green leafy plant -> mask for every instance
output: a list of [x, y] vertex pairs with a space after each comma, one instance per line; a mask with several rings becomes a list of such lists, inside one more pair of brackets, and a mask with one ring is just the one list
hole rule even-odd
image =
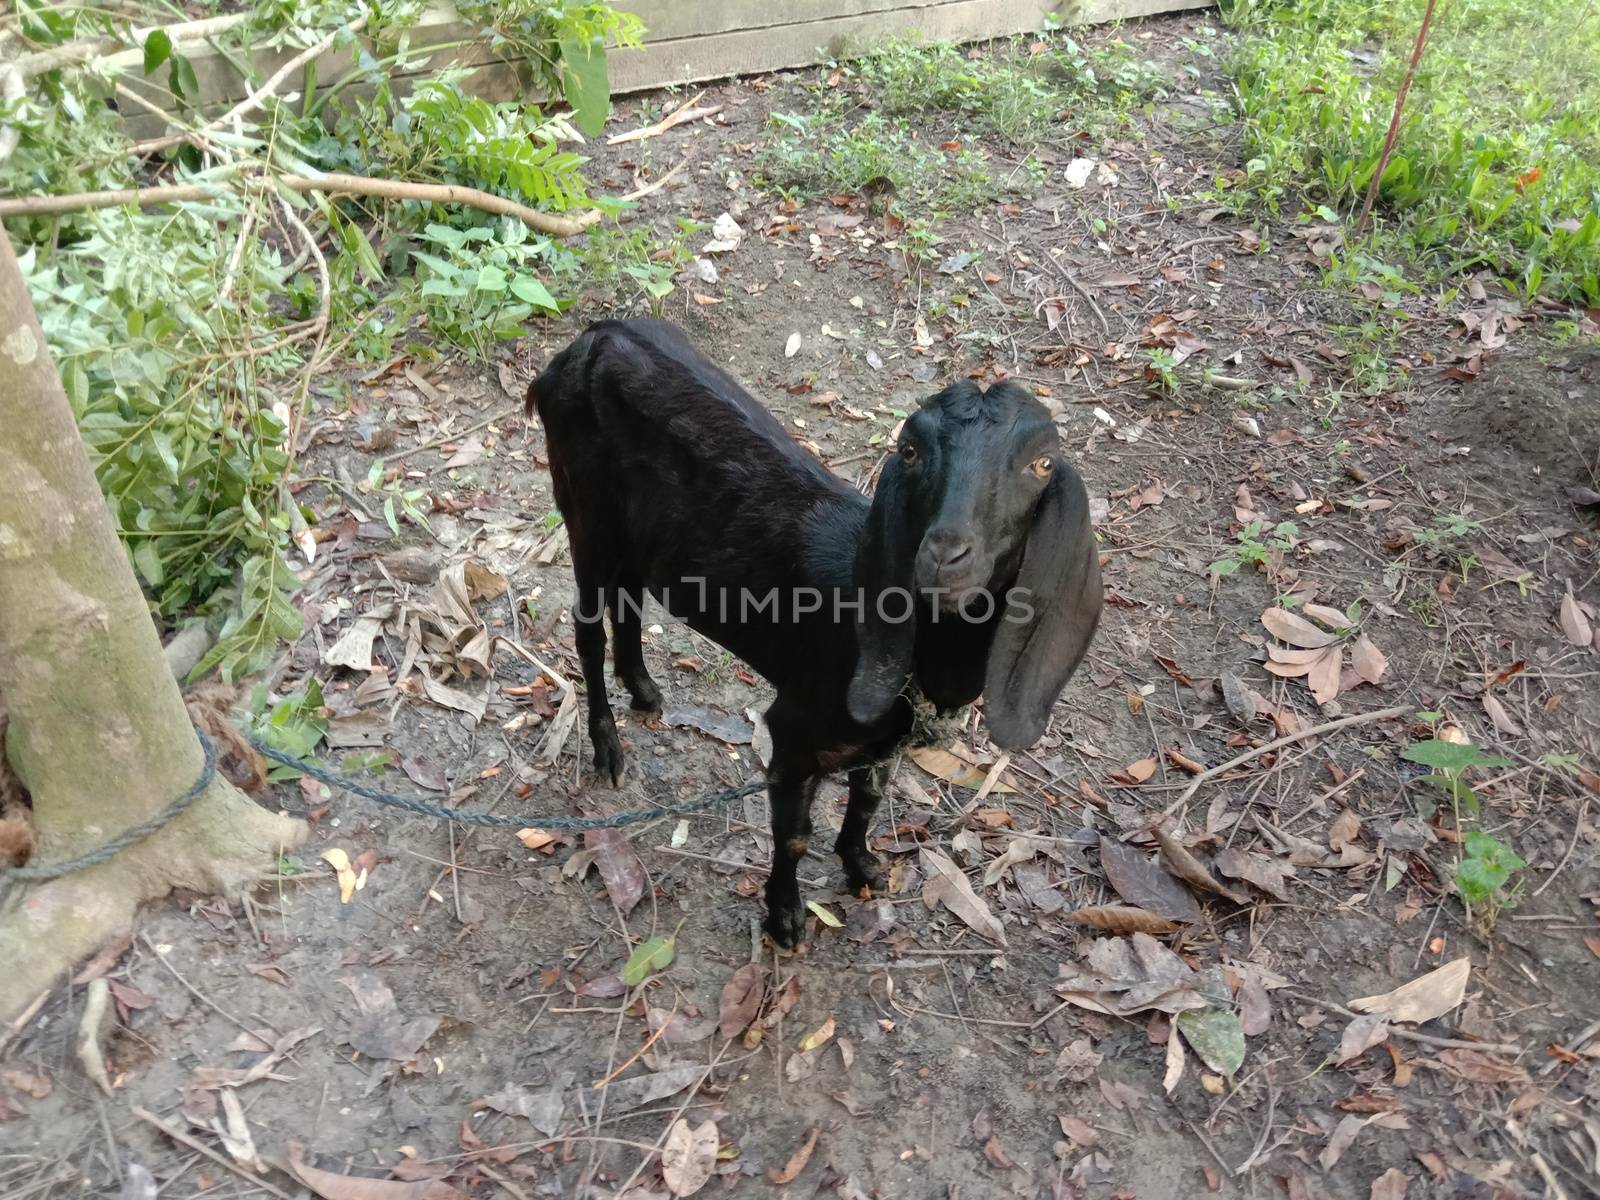
[[1160, 348], [1153, 348], [1142, 351], [1145, 361], [1145, 378], [1154, 390], [1170, 397], [1176, 396], [1181, 389], [1181, 381], [1176, 370], [1179, 360], [1171, 350]]
[[521, 337], [526, 320], [536, 311], [555, 313], [562, 307], [533, 270], [545, 245], [531, 237], [523, 224], [506, 217], [497, 227], [476, 226], [464, 229], [431, 222], [421, 232], [418, 239], [431, 249], [412, 252], [424, 269], [419, 295], [431, 330], [455, 344], [475, 350], [481, 357], [488, 357], [493, 340]]
[[1225, 556], [1210, 564], [1209, 571], [1216, 580], [1232, 575], [1246, 565], [1263, 568], [1269, 565], [1273, 553], [1291, 550], [1298, 535], [1298, 529], [1294, 522], [1280, 522], [1268, 529], [1264, 521], [1253, 521], [1235, 533], [1236, 545]]
[[1514, 874], [1527, 866], [1526, 861], [1494, 837], [1478, 830], [1465, 833], [1463, 847], [1464, 853], [1457, 865], [1455, 883], [1458, 893], [1469, 907], [1476, 907], [1486, 915], [1488, 925], [1492, 926], [1493, 916], [1489, 914], [1511, 906], [1512, 901], [1505, 888]]
[[[258, 685], [253, 696], [251, 728], [254, 735], [273, 748], [293, 757], [309, 760], [326, 735], [329, 723], [320, 682], [313, 677], [307, 679], [301, 689], [269, 705], [265, 688]], [[283, 764], [274, 764], [269, 772], [268, 779], [279, 780], [299, 778], [302, 772]]]
[[[1440, 7], [1380, 191], [1388, 226], [1383, 241], [1422, 268], [1447, 273], [1487, 263], [1516, 290], [1594, 305], [1600, 298], [1600, 81], [1592, 67], [1600, 58], [1600, 23], [1555, 0], [1461, 0]], [[1405, 71], [1425, 0], [1383, 3], [1373, 0], [1234, 0], [1227, 15], [1244, 36], [1230, 67], [1237, 90], [1248, 157], [1245, 186], [1274, 206], [1323, 203], [1343, 210], [1358, 204], [1377, 167], [1396, 89]]]

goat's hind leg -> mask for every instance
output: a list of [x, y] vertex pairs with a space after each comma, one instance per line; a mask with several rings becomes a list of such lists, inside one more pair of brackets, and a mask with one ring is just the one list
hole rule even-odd
[[637, 580], [626, 580], [607, 591], [613, 626], [613, 657], [617, 675], [629, 692], [634, 709], [646, 712], [660, 712], [663, 700], [662, 693], [649, 674], [642, 652], [642, 620], [646, 591]]
[[574, 570], [578, 593], [573, 612], [576, 629], [575, 639], [587, 694], [588, 726], [597, 773], [614, 787], [621, 786], [624, 769], [623, 752], [607, 693], [607, 680], [604, 663], [606, 639], [604, 622], [606, 588], [595, 579], [595, 565], [573, 540]]
[[877, 858], [867, 849], [866, 838], [875, 812], [889, 783], [892, 770], [892, 760], [852, 769], [848, 774], [848, 806], [834, 849], [842, 861], [847, 884], [851, 891], [859, 893], [881, 891], [883, 882]]

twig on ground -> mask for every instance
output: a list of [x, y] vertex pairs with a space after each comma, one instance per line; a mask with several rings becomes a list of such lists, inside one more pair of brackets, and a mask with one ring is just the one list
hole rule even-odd
[[244, 1032], [256, 1035], [260, 1026], [264, 1026], [272, 1030], [275, 1034], [281, 1032], [264, 1018], [259, 1018], [257, 1026], [251, 1026], [222, 1008], [202, 992], [169, 962], [164, 955], [159, 952], [146, 934], [140, 933], [140, 939], [156, 960], [187, 990], [197, 999]]
[[283, 1200], [295, 1200], [291, 1194], [266, 1181], [201, 1143], [182, 1130], [165, 1121], [142, 1107], [134, 1106], [130, 1110], [134, 1116], [148, 1123], [173, 1140], [200, 1154], [215, 1164], [248, 1181], [252, 1187], [261, 1189]]
[[[1463, 1039], [1446, 1038], [1414, 1031], [1391, 1024], [1388, 1035], [1434, 1047], [1468, 1049], [1517, 1056], [1523, 1053], [1523, 1047], [1506, 1043], [1493, 1043]], [[1331, 1001], [1286, 988], [1287, 993], [1303, 1001], [1328, 1008], [1349, 1019], [1358, 1019], [1362, 1015]]]
[[665, 173], [653, 181], [619, 197], [621, 201], [631, 202], [642, 198], [660, 189], [673, 178], [689, 163], [690, 159], [687, 156]]
[[[669, 130], [675, 125], [703, 114], [696, 112], [693, 107], [706, 95], [703, 89], [682, 103], [653, 125], [614, 135], [607, 139], [607, 145], [615, 145], [657, 136]], [[722, 105], [716, 105], [710, 111], [720, 111]]]
[[651, 1159], [659, 1155], [672, 1128], [693, 1101], [699, 1090], [719, 1064], [733, 1043], [732, 1039], [727, 1039], [695, 1085], [689, 1089], [684, 1099], [675, 1111], [665, 1130], [636, 1167], [614, 1194], [625, 1195], [643, 1172]]
[[1202, 785], [1218, 776], [1274, 750], [1347, 727], [1403, 716], [1415, 711], [1414, 705], [1398, 705], [1371, 712], [1347, 716], [1290, 734], [1245, 752], [1196, 776], [1179, 796], [1163, 810], [1157, 819], [1169, 816], [1185, 806]]
[[1277, 1099], [1277, 1089], [1273, 1085], [1269, 1076], [1267, 1083], [1268, 1091], [1268, 1099], [1267, 1108], [1261, 1131], [1253, 1147], [1251, 1155], [1236, 1167], [1231, 1169], [1233, 1176], [1237, 1177], [1246, 1173], [1262, 1155], [1271, 1132]]

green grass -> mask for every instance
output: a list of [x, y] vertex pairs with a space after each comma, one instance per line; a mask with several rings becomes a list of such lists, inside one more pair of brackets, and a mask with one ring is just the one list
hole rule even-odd
[[[1600, 303], [1600, 25], [1600, 6], [1590, 0], [1448, 0], [1437, 8], [1432, 36], [1408, 99], [1405, 118], [1380, 190], [1379, 216], [1384, 240], [1421, 266], [1444, 275], [1488, 265], [1524, 296], [1543, 295], [1591, 305]], [[1247, 187], [1276, 207], [1308, 202], [1356, 210], [1375, 171], [1394, 102], [1426, 0], [1233, 0], [1228, 15], [1244, 37], [1232, 63], [1247, 140]]]
[[[1131, 48], [1120, 42], [1089, 50], [1060, 35], [1042, 39], [1005, 42], [974, 55], [952, 43], [892, 41], [838, 68], [841, 77], [858, 85], [813, 88], [810, 112], [773, 114], [772, 136], [758, 163], [764, 184], [800, 198], [861, 191], [869, 185], [887, 185], [907, 210], [970, 210], [1009, 193], [1029, 193], [1044, 174], [1027, 152], [1042, 143], [1123, 119], [1132, 107], [1160, 90], [1160, 78], [1135, 60]], [[1020, 166], [986, 156], [977, 146], [984, 135], [996, 136], [1025, 152]]]

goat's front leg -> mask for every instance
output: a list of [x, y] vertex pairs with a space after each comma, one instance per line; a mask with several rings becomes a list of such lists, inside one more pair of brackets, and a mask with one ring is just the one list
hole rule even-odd
[[867, 849], [866, 838], [875, 812], [890, 781], [892, 762], [886, 761], [851, 770], [848, 774], [848, 804], [835, 849], [842, 862], [848, 887], [856, 893], [882, 890], [882, 877], [877, 858]]
[[597, 772], [615, 787], [621, 785], [624, 769], [623, 751], [608, 697], [605, 664], [604, 596], [601, 588], [584, 586], [580, 579], [578, 599], [573, 609], [576, 627], [575, 640], [587, 693], [588, 727]]
[[765, 928], [773, 943], [785, 950], [794, 950], [803, 939], [805, 920], [797, 876], [797, 866], [806, 854], [812, 829], [811, 808], [820, 778], [813, 763], [798, 759], [780, 759], [775, 749], [774, 759], [768, 769], [768, 783], [774, 845], [772, 866], [766, 891], [768, 913]]

